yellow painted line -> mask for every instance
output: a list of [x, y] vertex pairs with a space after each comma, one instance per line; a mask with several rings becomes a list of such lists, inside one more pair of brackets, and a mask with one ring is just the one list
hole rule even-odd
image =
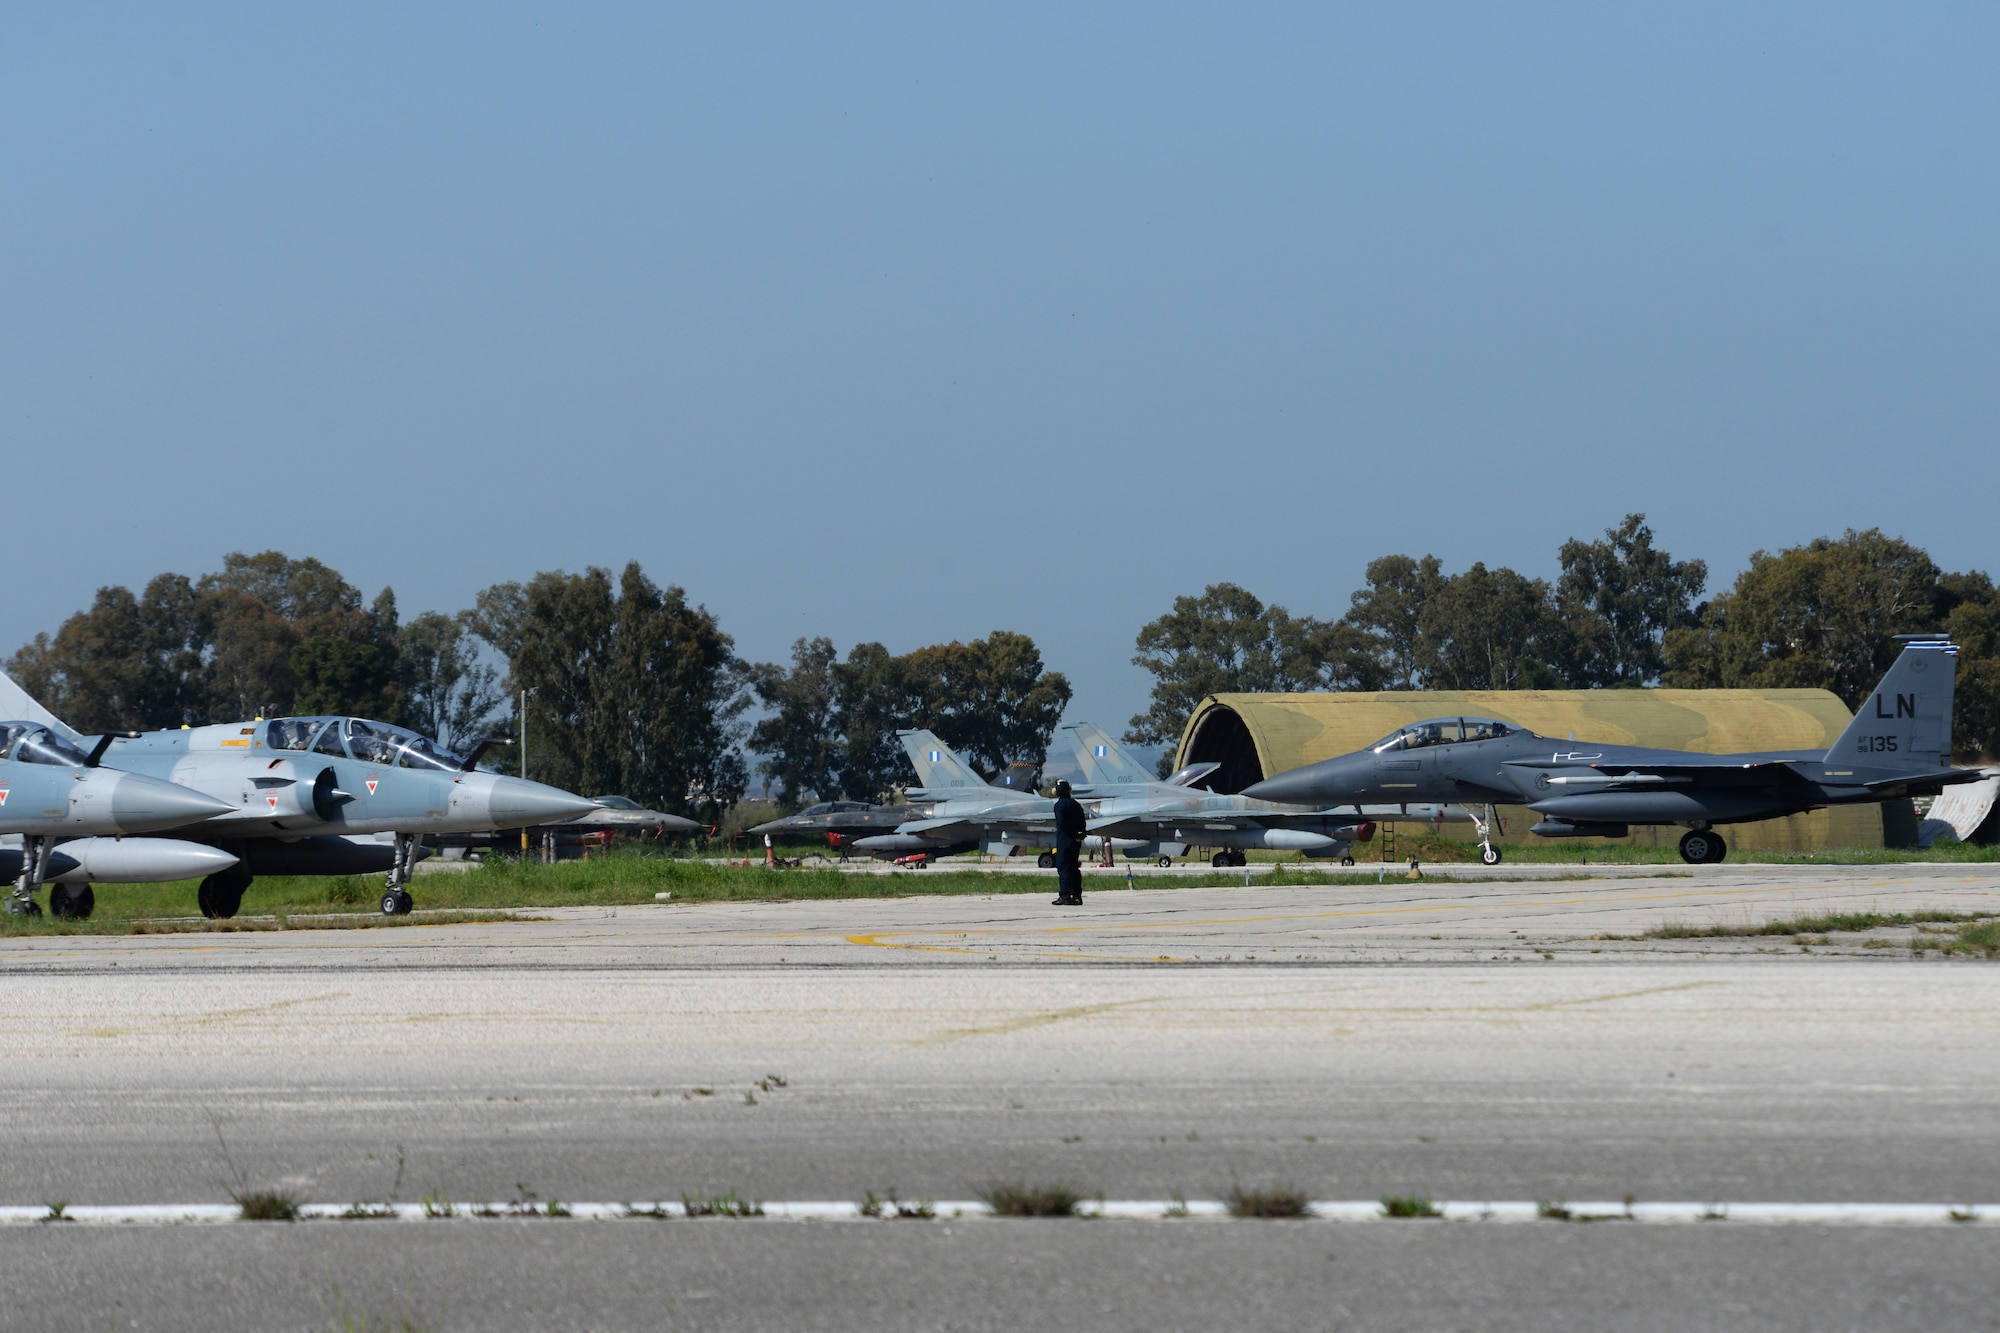
[[[933, 930], [914, 930], [845, 936], [846, 942], [867, 947], [900, 950], [953, 953], [970, 955], [991, 954], [993, 950], [936, 945], [927, 945], [887, 942], [887, 937], [901, 935], [928, 935], [947, 934], [958, 935], [1011, 933], [998, 930], [954, 930], [946, 927]], [[1036, 951], [1029, 956], [1037, 957], [1108, 961], [1129, 961], [1122, 956], [1068, 952]], [[1179, 961], [1163, 957], [1154, 961]]]
[[987, 1026], [945, 1030], [906, 1044], [918, 1048], [932, 1046], [963, 1038], [990, 1035], [1004, 1035], [1034, 1027], [1044, 1026], [1072, 1019], [1087, 1017], [1131, 1006], [1161, 1002], [1165, 997], [1149, 998], [1074, 1007], [1026, 1015]]

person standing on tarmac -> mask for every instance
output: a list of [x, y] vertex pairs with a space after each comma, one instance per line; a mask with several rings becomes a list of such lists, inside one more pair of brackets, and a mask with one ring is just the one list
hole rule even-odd
[[1082, 883], [1079, 861], [1087, 821], [1084, 807], [1071, 795], [1071, 785], [1066, 781], [1057, 781], [1053, 812], [1056, 829], [1056, 858], [1059, 892], [1052, 905], [1082, 906]]

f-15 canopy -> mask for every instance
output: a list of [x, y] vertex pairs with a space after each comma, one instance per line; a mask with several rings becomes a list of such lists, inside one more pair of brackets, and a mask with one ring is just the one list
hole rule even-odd
[[1487, 740], [1510, 735], [1535, 735], [1530, 730], [1491, 719], [1458, 717], [1431, 719], [1401, 728], [1368, 748], [1379, 754], [1397, 750], [1410, 750], [1432, 746]]

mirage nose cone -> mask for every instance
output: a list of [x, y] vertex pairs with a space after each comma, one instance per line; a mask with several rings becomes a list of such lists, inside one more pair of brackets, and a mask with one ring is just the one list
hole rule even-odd
[[193, 824], [234, 811], [234, 806], [177, 784], [130, 773], [117, 775], [110, 802], [113, 821], [122, 832], [142, 832]]
[[489, 816], [496, 828], [516, 828], [559, 823], [589, 813], [599, 807], [593, 800], [548, 785], [511, 777], [496, 777], [489, 799]]

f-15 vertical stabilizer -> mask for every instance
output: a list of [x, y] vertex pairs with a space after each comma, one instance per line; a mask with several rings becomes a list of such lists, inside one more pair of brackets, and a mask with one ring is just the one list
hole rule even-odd
[[926, 730], [898, 731], [898, 735], [918, 775], [920, 789], [939, 794], [959, 788], [970, 793], [989, 788], [989, 784], [947, 746], [933, 733]]
[[1158, 782], [1157, 776], [1120, 747], [1110, 735], [1089, 723], [1067, 727], [1075, 754], [1087, 782], [1094, 787], [1121, 786], [1143, 787]]
[[1899, 657], [1868, 697], [1863, 699], [1851, 723], [1825, 755], [1826, 764], [1863, 770], [1885, 770], [1898, 773], [1929, 772], [1950, 766], [1956, 645], [1941, 638], [1907, 638]]

